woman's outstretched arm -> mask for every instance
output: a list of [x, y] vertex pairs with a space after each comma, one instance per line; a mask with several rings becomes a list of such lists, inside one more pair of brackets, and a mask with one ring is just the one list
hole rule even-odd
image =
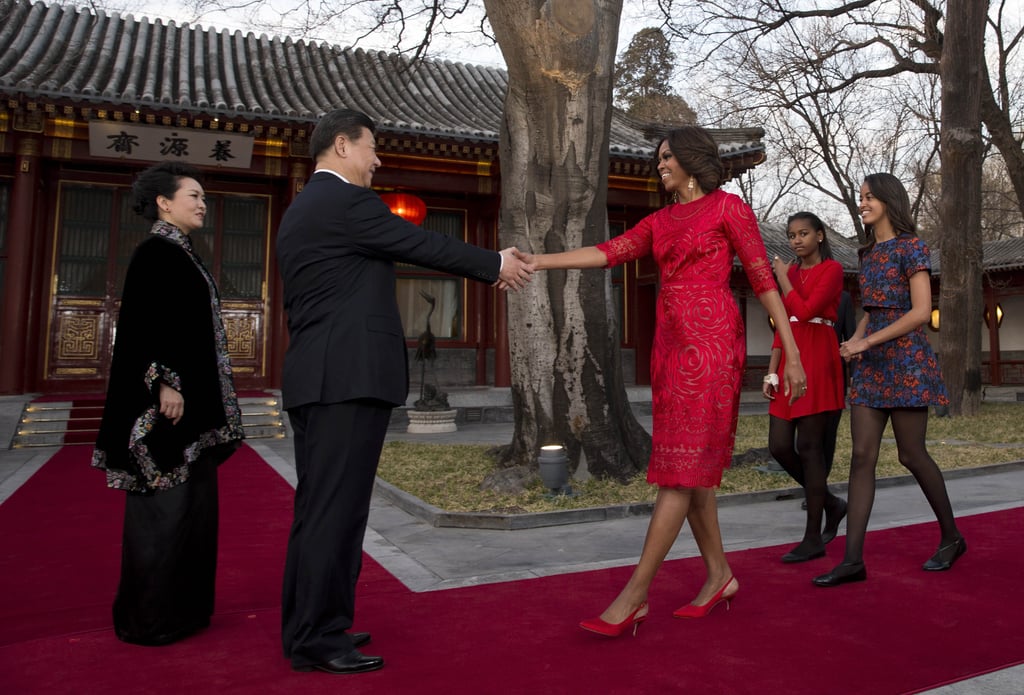
[[607, 267], [608, 260], [605, 254], [596, 247], [589, 246], [579, 248], [564, 252], [547, 254], [535, 254], [519, 253], [519, 258], [525, 263], [533, 266], [535, 270], [567, 269], [602, 268]]

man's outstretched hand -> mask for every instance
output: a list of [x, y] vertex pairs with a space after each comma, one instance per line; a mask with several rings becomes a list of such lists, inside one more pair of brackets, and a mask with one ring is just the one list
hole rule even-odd
[[500, 289], [517, 291], [525, 286], [530, 281], [530, 277], [534, 271], [534, 266], [522, 260], [522, 254], [514, 247], [510, 247], [501, 251], [502, 265], [498, 282], [494, 284]]

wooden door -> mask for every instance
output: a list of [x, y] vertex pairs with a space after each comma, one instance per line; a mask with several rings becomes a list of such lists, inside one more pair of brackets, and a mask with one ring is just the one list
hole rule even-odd
[[[131, 193], [129, 187], [63, 180], [59, 185], [55, 222], [47, 339], [43, 364], [43, 391], [50, 393], [76, 393], [103, 390], [107, 378], [125, 272], [133, 251], [151, 227], [131, 210]], [[247, 195], [208, 191], [206, 226], [192, 235], [193, 245], [218, 284], [237, 387], [241, 389], [265, 388], [267, 381], [267, 283], [271, 201], [268, 195]]]

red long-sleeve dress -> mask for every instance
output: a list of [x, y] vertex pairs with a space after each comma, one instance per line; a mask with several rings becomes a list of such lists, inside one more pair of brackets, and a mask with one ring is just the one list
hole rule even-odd
[[729, 466], [733, 452], [746, 347], [743, 321], [729, 284], [734, 256], [738, 256], [757, 295], [777, 288], [753, 211], [737, 196], [718, 189], [692, 202], [670, 205], [646, 218], [633, 228], [597, 247], [607, 255], [609, 268], [651, 254], [659, 267], [660, 284], [651, 367], [653, 422], [653, 446], [646, 480], [664, 487], [718, 487], [724, 469]]
[[[824, 260], [812, 268], [803, 271], [797, 264], [789, 267], [787, 274], [793, 288], [783, 299], [807, 379], [807, 392], [791, 405], [780, 391], [768, 408], [771, 415], [789, 420], [822, 412], [841, 410], [845, 407], [845, 384], [841, 357], [833, 324], [837, 319], [843, 280], [843, 267], [835, 260]], [[782, 349], [782, 354], [777, 372], [781, 383], [786, 356], [777, 333], [772, 347]]]

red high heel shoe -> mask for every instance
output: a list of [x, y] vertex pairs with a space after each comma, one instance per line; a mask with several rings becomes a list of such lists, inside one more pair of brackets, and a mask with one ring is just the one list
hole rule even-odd
[[727, 596], [725, 594], [726, 590], [734, 581], [734, 577], [730, 577], [717, 593], [712, 596], [710, 600], [701, 605], [689, 604], [685, 605], [673, 612], [673, 617], [680, 618], [699, 618], [706, 617], [717, 604], [724, 601], [728, 611], [730, 602], [738, 592], [738, 588]]
[[[645, 601], [623, 621], [616, 624], [609, 623], [603, 620], [599, 617], [585, 620], [579, 624], [582, 629], [609, 637], [618, 637], [631, 626], [633, 627], [633, 634], [635, 637], [639, 624], [645, 620], [648, 614], [648, 603]], [[643, 610], [643, 614], [639, 613]]]

